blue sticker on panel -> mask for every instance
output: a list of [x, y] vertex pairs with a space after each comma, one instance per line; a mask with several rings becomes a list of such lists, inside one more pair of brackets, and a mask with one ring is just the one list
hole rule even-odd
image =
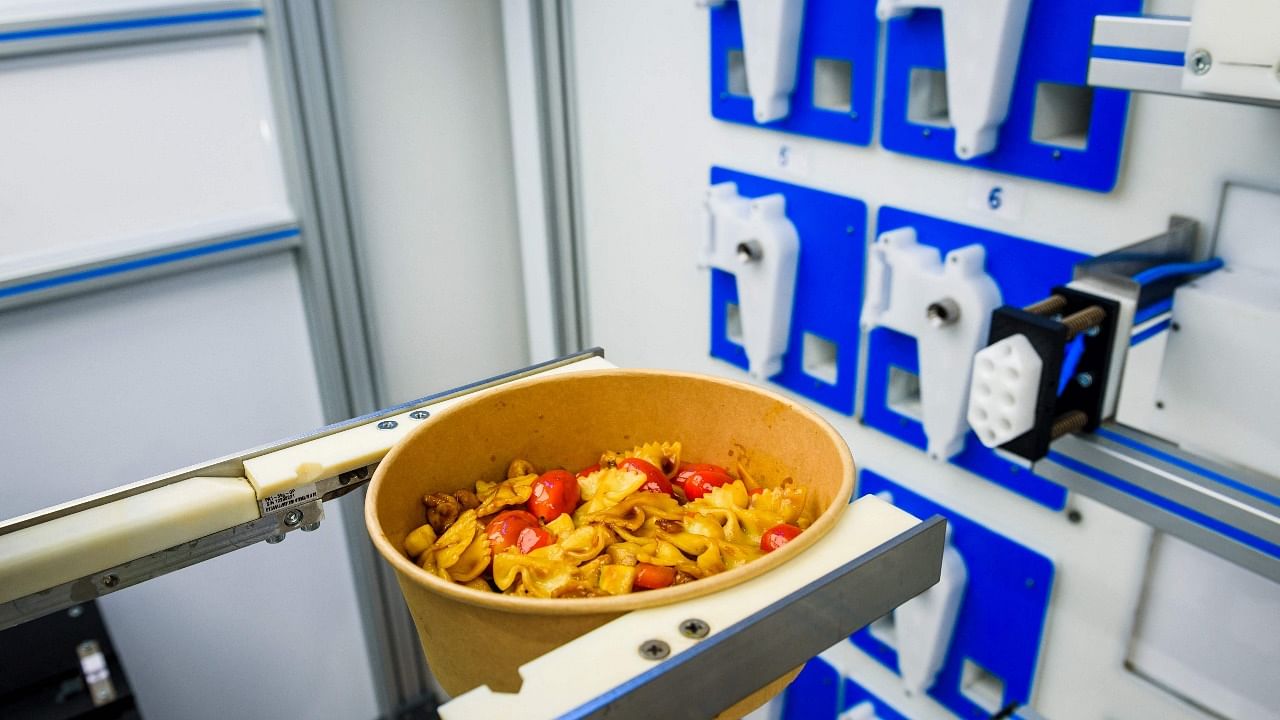
[[[949, 251], [975, 243], [986, 247], [986, 271], [1000, 287], [1003, 304], [1023, 306], [1044, 298], [1052, 287], [1070, 281], [1074, 265], [1087, 258], [1084, 254], [885, 206], [877, 215], [877, 234], [905, 226], [915, 227], [919, 244], [937, 247], [944, 256]], [[919, 375], [916, 338], [885, 328], [876, 328], [869, 333], [863, 423], [924, 450], [927, 441], [917, 411], [911, 411], [911, 403], [918, 403], [918, 391], [903, 393]], [[1061, 510], [1066, 502], [1066, 489], [996, 455], [969, 432], [963, 450], [950, 461], [955, 464], [1052, 509]]]
[[[871, 471], [862, 470], [859, 477], [858, 496], [888, 491], [895, 506], [920, 518], [943, 514], [950, 526], [952, 544], [965, 561], [968, 579], [947, 657], [928, 694], [963, 718], [987, 718], [996, 710], [982, 708], [979, 701], [997, 709], [1029, 702], [1036, 673], [1054, 573], [1052, 561], [988, 528], [931, 501]], [[897, 672], [897, 651], [866, 627], [852, 636], [852, 643], [891, 669]]]
[[[755, 197], [777, 193], [785, 195], [787, 216], [797, 229], [800, 247], [790, 333], [782, 371], [769, 380], [844, 414], [853, 414], [859, 340], [858, 317], [863, 292], [864, 242], [866, 231], [866, 207], [861, 201], [721, 168], [712, 168], [710, 183], [735, 182], [740, 196]], [[713, 268], [711, 296], [711, 355], [746, 370], [748, 366], [745, 349], [731, 338], [731, 310], [737, 311], [738, 297], [735, 276]]]
[[906, 718], [882, 700], [852, 680], [843, 677], [830, 665], [820, 658], [815, 658], [808, 663], [786, 691], [781, 717], [785, 720], [835, 720], [843, 713], [861, 705], [867, 705], [872, 712], [868, 715], [883, 720], [906, 720]]
[[819, 658], [814, 658], [807, 663], [797, 677], [787, 688], [784, 696], [782, 717], [786, 720], [827, 719], [834, 720], [841, 711], [840, 700], [841, 678], [833, 667]]
[[1075, 2], [1032, 0], [1007, 118], [999, 132], [997, 148], [991, 153], [965, 162], [954, 155], [955, 134], [946, 121], [945, 72], [942, 15], [939, 10], [916, 10], [910, 16], [890, 21], [888, 30], [881, 144], [893, 151], [1104, 192], [1112, 191], [1117, 181], [1127, 120], [1128, 91], [1086, 86], [1094, 18], [1098, 15], [1140, 13], [1142, 0], [1079, 0]]
[[[790, 113], [784, 118], [761, 127], [859, 145], [867, 145], [871, 142], [877, 72], [879, 25], [875, 13], [875, 0], [807, 0], [804, 10], [795, 86], [791, 96]], [[721, 120], [759, 126], [754, 119], [751, 98], [746, 95], [742, 52], [744, 46], [737, 1], [711, 9], [711, 95], [712, 115]], [[731, 82], [731, 75], [741, 79]]]

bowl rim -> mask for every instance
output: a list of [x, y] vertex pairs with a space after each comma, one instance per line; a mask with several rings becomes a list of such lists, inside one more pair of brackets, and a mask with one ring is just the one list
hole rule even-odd
[[[401, 580], [459, 602], [488, 609], [520, 614], [553, 615], [615, 614], [648, 607], [670, 604], [713, 593], [738, 584], [773, 569], [814, 544], [833, 528], [852, 497], [856, 467], [847, 443], [835, 428], [817, 413], [793, 399], [756, 385], [705, 374], [664, 370], [611, 368], [569, 372], [523, 379], [481, 392], [427, 418], [393, 446], [376, 469], [366, 494], [364, 509], [366, 531], [379, 553], [395, 569]], [[711, 382], [758, 394], [781, 403], [805, 416], [832, 439], [840, 457], [843, 477], [830, 504], [808, 529], [782, 548], [734, 569], [678, 586], [608, 597], [578, 598], [531, 598], [477, 590], [443, 579], [421, 568], [396, 547], [382, 530], [376, 514], [377, 499], [386, 476], [385, 470], [409, 444], [454, 412], [533, 384], [558, 383], [618, 374], [631, 376], [672, 377]]]

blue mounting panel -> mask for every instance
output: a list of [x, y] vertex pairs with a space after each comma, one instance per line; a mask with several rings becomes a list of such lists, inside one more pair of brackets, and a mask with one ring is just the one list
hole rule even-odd
[[[1032, 0], [1007, 118], [1000, 131], [995, 152], [966, 162], [954, 155], [954, 132], [951, 128], [914, 122], [909, 119], [910, 84], [914, 69], [944, 70], [945, 64], [941, 11], [916, 9], [910, 16], [889, 21], [881, 141], [885, 148], [898, 152], [1102, 192], [1112, 191], [1117, 181], [1127, 120], [1128, 91], [1093, 87], [1088, 112], [1087, 144], [1083, 148], [1033, 140], [1033, 124], [1040, 83], [1075, 86], [1085, 98], [1094, 17], [1103, 14], [1140, 13], [1143, 0]], [[1084, 107], [1083, 97], [1071, 97], [1064, 102]]]
[[[749, 96], [731, 93], [729, 86], [729, 53], [744, 49], [737, 1], [711, 9], [711, 111], [717, 119], [857, 145], [867, 145], [871, 142], [876, 90], [879, 26], [875, 13], [875, 0], [806, 0], [795, 85], [788, 117], [760, 126], [754, 119]], [[851, 80], [850, 107], [846, 110], [820, 108], [814, 104], [815, 64], [819, 59], [848, 63]]]
[[[871, 471], [860, 472], [858, 496], [888, 491], [895, 506], [921, 518], [942, 514], [950, 525], [952, 544], [964, 559], [969, 576], [948, 653], [929, 695], [962, 718], [988, 718], [991, 714], [962, 693], [961, 682], [966, 659], [1001, 680], [1004, 692], [1000, 707], [1030, 702], [1054, 575], [1054, 565], [1049, 559], [984, 526], [927, 499]], [[898, 672], [896, 651], [876, 637], [866, 628], [852, 635], [851, 642], [893, 671]]]
[[[954, 249], [976, 243], [986, 247], [986, 269], [1001, 289], [1004, 304], [1023, 306], [1044, 298], [1053, 286], [1067, 283], [1071, 279], [1073, 266], [1088, 257], [1079, 253], [886, 206], [880, 209], [877, 219], [877, 234], [908, 225], [916, 229], [918, 243], [937, 247], [943, 255]], [[894, 410], [890, 403], [890, 375], [893, 368], [918, 376], [919, 372], [916, 338], [885, 328], [875, 328], [868, 336], [868, 345], [863, 423], [923, 450], [927, 444], [921, 421]], [[966, 437], [965, 447], [951, 462], [1051, 509], [1060, 510], [1065, 507], [1067, 491], [1061, 486], [1001, 458], [980, 443], [971, 431]]]
[[[798, 231], [800, 247], [790, 335], [782, 371], [769, 380], [844, 414], [853, 413], [859, 344], [858, 315], [861, 304], [866, 230], [866, 205], [860, 201], [722, 168], [711, 168], [711, 183], [735, 182], [742, 197], [756, 197], [780, 192], [786, 199], [786, 215]], [[749, 364], [743, 347], [729, 338], [727, 316], [729, 306], [739, 303], [735, 276], [729, 273], [712, 269], [711, 310], [711, 355], [746, 370]], [[804, 335], [808, 333], [835, 345], [835, 383], [831, 383], [805, 371], [803, 361]]]
[[784, 700], [782, 716], [783, 720], [835, 720], [844, 711], [868, 701], [875, 710], [875, 716], [880, 720], [906, 720], [906, 718], [882, 700], [852, 680], [841, 677], [835, 669], [820, 658], [815, 658], [808, 663], [787, 690]]

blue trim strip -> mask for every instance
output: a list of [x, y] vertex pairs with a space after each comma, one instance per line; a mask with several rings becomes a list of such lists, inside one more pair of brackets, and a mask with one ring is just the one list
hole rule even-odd
[[262, 9], [239, 9], [223, 11], [137, 18], [125, 20], [97, 22], [72, 25], [48, 27], [0, 33], [0, 42], [8, 42], [53, 37], [132, 30], [190, 24], [230, 21], [261, 17], [265, 14]]
[[1095, 434], [1124, 446], [1232, 488], [1256, 498], [1280, 507], [1280, 498], [1236, 479], [1208, 469], [1125, 436], [1105, 428], [1099, 428]]
[[1129, 344], [1131, 347], [1136, 346], [1152, 338], [1169, 329], [1171, 325], [1171, 319], [1166, 318], [1132, 336]]
[[1157, 316], [1171, 311], [1172, 307], [1172, 298], [1170, 297], [1137, 310], [1133, 322], [1134, 326], [1139, 325]]
[[1091, 51], [1091, 58], [1114, 60], [1182, 67], [1185, 63], [1185, 57], [1184, 53], [1173, 51], [1165, 51], [1146, 49], [1115, 46], [1106, 46], [1094, 45]]
[[1159, 508], [1274, 558], [1280, 559], [1280, 546], [1190, 508], [1163, 497], [1055, 451], [1049, 451], [1049, 459], [1071, 470]]
[[279, 231], [138, 259], [48, 278], [0, 289], [0, 299], [109, 276], [228, 251], [272, 242], [301, 235], [298, 227]]

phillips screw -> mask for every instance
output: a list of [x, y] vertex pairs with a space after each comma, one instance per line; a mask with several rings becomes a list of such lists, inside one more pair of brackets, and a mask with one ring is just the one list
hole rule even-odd
[[399, 424], [393, 420], [385, 420], [377, 423], [377, 428], [383, 430], [388, 430], [396, 428]]
[[303, 519], [303, 514], [301, 510], [295, 508], [287, 512], [284, 517], [284, 524], [291, 527], [297, 526]]
[[650, 639], [641, 644], [638, 649], [639, 654], [643, 657], [650, 660], [660, 660], [666, 657], [670, 654], [670, 647], [666, 642], [656, 639]]
[[690, 618], [680, 624], [679, 629], [682, 635], [688, 638], [699, 639], [706, 637], [709, 633], [710, 627], [705, 621], [695, 618]]
[[1213, 62], [1211, 54], [1207, 50], [1199, 49], [1192, 53], [1189, 59], [1190, 68], [1195, 75], [1204, 75], [1208, 73], [1212, 66]]

